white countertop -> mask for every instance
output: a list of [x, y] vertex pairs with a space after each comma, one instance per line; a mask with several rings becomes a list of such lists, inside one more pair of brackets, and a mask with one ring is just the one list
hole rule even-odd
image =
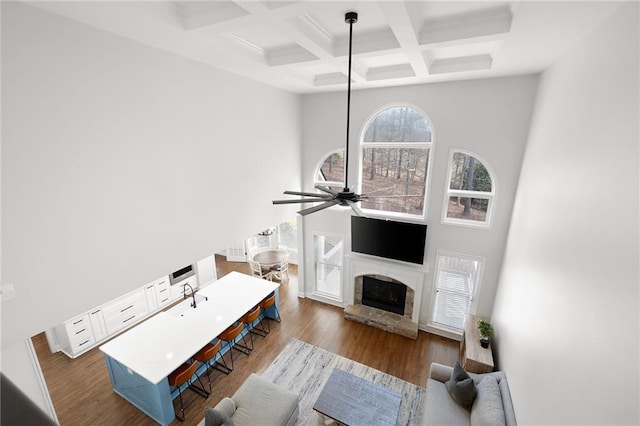
[[277, 288], [280, 284], [236, 272], [231, 273], [208, 285], [196, 293], [197, 308], [193, 309], [189, 306], [193, 299], [190, 297], [167, 311], [159, 313], [99, 347], [103, 352], [152, 383], [157, 384], [183, 363]]

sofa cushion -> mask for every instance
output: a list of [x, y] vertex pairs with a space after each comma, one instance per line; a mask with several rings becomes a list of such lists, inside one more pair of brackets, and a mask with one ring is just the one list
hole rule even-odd
[[469, 411], [454, 401], [446, 389], [445, 383], [434, 379], [428, 379], [426, 388], [426, 392], [422, 424], [426, 426], [438, 426], [447, 425], [466, 426], [470, 425], [469, 415]]
[[205, 426], [235, 426], [232, 420], [229, 416], [224, 413], [213, 408], [209, 407], [205, 409]]
[[279, 385], [274, 384], [257, 375], [252, 373], [231, 398], [235, 403], [237, 408], [232, 418], [236, 425], [291, 425], [295, 423], [299, 412], [299, 402], [298, 395]]
[[473, 426], [500, 426], [506, 424], [504, 411], [501, 393], [499, 385], [495, 377], [491, 376], [484, 376], [477, 386], [477, 395], [472, 405], [470, 417], [470, 424]]
[[450, 380], [445, 383], [447, 389], [451, 397], [459, 404], [465, 408], [470, 409], [476, 395], [476, 387], [473, 380], [457, 361], [452, 371]]

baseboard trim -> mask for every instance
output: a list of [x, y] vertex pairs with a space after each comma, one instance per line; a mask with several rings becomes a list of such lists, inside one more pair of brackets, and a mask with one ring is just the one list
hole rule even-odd
[[37, 357], [36, 350], [30, 337], [26, 339], [33, 367], [36, 372], [38, 378], [38, 382], [47, 407], [47, 414], [54, 420], [56, 424], [60, 424], [51, 399], [43, 372]]

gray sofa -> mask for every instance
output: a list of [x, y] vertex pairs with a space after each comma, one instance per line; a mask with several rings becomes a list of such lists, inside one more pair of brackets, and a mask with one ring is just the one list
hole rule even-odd
[[[454, 368], [436, 363], [431, 363], [429, 378], [427, 382], [424, 412], [423, 417], [423, 425], [451, 425], [496, 426], [503, 424], [510, 426], [517, 426], [515, 414], [505, 373], [500, 371], [482, 374], [468, 373], [475, 383], [477, 393], [470, 410], [464, 408], [455, 401], [450, 395], [445, 384], [451, 377]], [[492, 377], [483, 384], [482, 380], [487, 377]], [[494, 378], [497, 383], [495, 386]]]
[[214, 408], [215, 412], [209, 409], [205, 410], [205, 417], [198, 426], [211, 425], [215, 426], [228, 424], [229, 417], [235, 426], [247, 425], [280, 426], [291, 426], [295, 424], [299, 413], [299, 399], [297, 394], [281, 386], [272, 383], [255, 374], [251, 374], [232, 396], [223, 398]]

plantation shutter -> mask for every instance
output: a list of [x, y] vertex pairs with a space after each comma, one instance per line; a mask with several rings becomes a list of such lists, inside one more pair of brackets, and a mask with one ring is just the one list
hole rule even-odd
[[435, 291], [436, 291], [432, 320], [436, 324], [461, 330], [463, 327], [464, 315], [470, 312], [471, 305], [474, 298], [480, 274], [481, 261], [478, 259], [439, 254], [437, 262]]

